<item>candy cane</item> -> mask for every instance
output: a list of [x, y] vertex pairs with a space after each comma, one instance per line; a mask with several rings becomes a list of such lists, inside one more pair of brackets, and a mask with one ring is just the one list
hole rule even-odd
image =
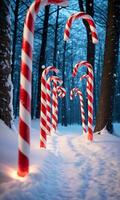
[[91, 64], [86, 61], [83, 61], [75, 65], [74, 69], [73, 70], [73, 74], [71, 74], [75, 77], [78, 71], [78, 68], [84, 66], [86, 66], [88, 70], [88, 86], [87, 90], [88, 100], [88, 139], [92, 141], [93, 139], [93, 129], [92, 131], [93, 127], [92, 128], [93, 124], [93, 81], [94, 79], [93, 74], [93, 70]]
[[64, 98], [66, 94], [66, 90], [61, 86], [58, 86], [56, 87], [57, 91], [57, 100], [56, 113], [56, 128], [57, 130], [58, 120], [58, 95], [60, 98]]
[[76, 97], [76, 93], [77, 94], [79, 95], [80, 103], [81, 116], [82, 122], [83, 134], [86, 134], [87, 133], [86, 128], [85, 117], [84, 104], [82, 92], [81, 93], [80, 89], [76, 88], [73, 88], [70, 93], [70, 98], [72, 101], [74, 93]]
[[57, 89], [56, 87], [58, 94], [58, 96], [62, 98], [64, 98], [66, 94], [66, 92], [65, 88], [64, 88], [61, 86], [57, 86]]
[[[47, 111], [49, 111], [49, 107], [50, 107], [49, 103], [50, 99], [49, 99], [50, 97], [48, 91], [48, 89], [50, 89], [46, 79], [46, 75], [51, 71], [56, 72], [54, 73], [58, 73], [58, 71], [54, 66], [50, 66], [48, 67], [43, 71], [41, 79], [41, 110], [40, 125], [41, 129], [40, 134], [40, 147], [45, 148], [46, 148], [46, 138], [48, 133], [49, 135], [49, 124], [47, 120], [49, 120], [49, 116]], [[47, 113], [47, 117], [46, 115]]]
[[87, 79], [87, 86], [86, 87], [88, 92], [88, 78], [89, 78], [88, 74], [85, 74], [80, 77], [80, 81], [84, 80], [82, 79]]
[[90, 28], [92, 39], [92, 41], [95, 45], [98, 41], [98, 38], [96, 28], [94, 21], [91, 16], [83, 12], [78, 12], [76, 13], [71, 15], [68, 19], [66, 23], [66, 25], [64, 33], [64, 40], [67, 41], [70, 37], [70, 31], [72, 24], [74, 21], [75, 20], [80, 18], [85, 19], [88, 23]]
[[29, 160], [30, 142], [30, 138], [31, 118], [31, 89], [32, 69], [32, 53], [33, 47], [34, 27], [34, 23], [36, 15], [38, 12], [40, 4], [40, 2], [33, 2], [28, 11], [26, 17], [24, 26], [23, 39], [22, 48], [21, 63], [21, 67], [20, 86], [20, 110], [19, 129], [19, 138], [18, 150], [18, 175], [23, 176], [27, 175], [29, 171]]
[[61, 85], [63, 82], [59, 77], [53, 76], [51, 78], [51, 81], [53, 81], [53, 85], [52, 96], [52, 127], [51, 131], [54, 132], [56, 131], [57, 126], [58, 110], [57, 112], [58, 108], [57, 95], [57, 88], [56, 88], [58, 83], [59, 84]]
[[20, 86], [20, 114], [19, 124], [18, 153], [18, 169], [17, 171], [19, 176], [24, 176], [28, 174], [29, 172], [29, 162], [30, 142], [30, 138], [31, 118], [31, 90], [32, 70], [32, 53], [33, 49], [34, 31], [34, 27], [35, 19], [41, 5], [44, 6], [50, 4], [54, 4], [61, 5], [63, 6], [67, 4], [67, 0], [37, 0], [33, 2], [28, 10], [25, 20], [24, 26], [23, 37], [22, 50], [21, 61], [21, 65]]
[[47, 134], [50, 135], [51, 133], [51, 118], [52, 120], [51, 111], [51, 102], [52, 104], [51, 100], [52, 102], [51, 97], [51, 86], [50, 85], [51, 81], [55, 80], [56, 79], [60, 80], [59, 79], [57, 76], [50, 76], [47, 80], [46, 89], [47, 87], [46, 101], [46, 105], [47, 103], [46, 108], [46, 118], [47, 130]]

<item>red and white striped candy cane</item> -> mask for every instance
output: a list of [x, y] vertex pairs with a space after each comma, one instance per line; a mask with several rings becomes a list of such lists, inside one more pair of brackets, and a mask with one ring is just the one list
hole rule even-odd
[[95, 45], [98, 41], [98, 38], [96, 28], [94, 21], [91, 16], [83, 12], [78, 12], [76, 13], [71, 15], [68, 19], [66, 23], [66, 25], [64, 33], [64, 40], [67, 41], [70, 37], [70, 31], [72, 24], [74, 21], [75, 20], [80, 18], [86, 20], [88, 23], [90, 28], [92, 39], [92, 41]]
[[80, 81], [84, 80], [82, 79], [87, 79], [87, 84], [86, 87], [88, 92], [88, 78], [89, 78], [88, 74], [85, 74], [80, 77]]
[[58, 86], [56, 87], [57, 91], [57, 100], [56, 113], [56, 128], [57, 130], [58, 122], [58, 95], [60, 98], [64, 98], [66, 94], [66, 92], [65, 88], [61, 87], [63, 86]]
[[[46, 88], [47, 88], [46, 101], [46, 119], [47, 133], [49, 136], [51, 133], [51, 118], [52, 120], [51, 111], [51, 107], [52, 109], [51, 102], [52, 104], [51, 100], [52, 102], [51, 97], [51, 86], [50, 85], [51, 81], [55, 81], [54, 82], [55, 87], [57, 85], [57, 81], [61, 81], [60, 82], [62, 85], [62, 81], [56, 76], [50, 76], [47, 81]], [[58, 71], [57, 69], [56, 74]], [[55, 82], [56, 80], [56, 84]]]
[[23, 38], [22, 49], [21, 64], [20, 85], [20, 117], [19, 124], [18, 153], [18, 169], [17, 171], [19, 176], [24, 176], [28, 174], [29, 172], [29, 162], [30, 142], [30, 138], [31, 118], [31, 89], [32, 69], [32, 53], [33, 49], [34, 31], [34, 27], [35, 19], [41, 5], [44, 6], [49, 4], [66, 5], [67, 1], [68, 0], [37, 0], [33, 2], [28, 10], [25, 20], [24, 27]]
[[39, 9], [40, 3], [36, 2], [33, 2], [28, 11], [26, 17], [24, 25], [23, 40], [22, 46], [21, 65], [20, 84], [20, 110], [19, 129], [18, 156], [18, 175], [23, 176], [27, 175], [29, 171], [29, 160], [30, 142], [30, 138], [31, 118], [31, 89], [32, 69], [32, 52], [33, 48], [34, 28], [34, 21]]
[[[55, 89], [57, 86], [57, 82], [61, 84], [62, 84], [62, 81], [59, 77], [55, 76], [50, 76], [47, 81], [47, 97], [48, 95], [47, 102], [47, 111], [46, 115], [47, 119], [48, 132], [49, 136], [51, 133], [51, 129], [53, 129], [52, 126], [54, 126], [53, 123], [55, 124], [55, 121], [57, 117], [57, 112], [56, 110], [56, 115], [53, 113], [55, 113], [55, 109], [57, 109], [57, 102], [55, 96]], [[50, 84], [52, 80], [54, 83], [54, 87], [52, 93], [52, 101], [51, 98], [51, 94], [50, 90], [51, 92]], [[51, 114], [51, 107], [52, 109], [52, 117]], [[54, 119], [51, 118], [54, 116]], [[52, 106], [51, 104], [52, 102]]]
[[50, 105], [47, 103], [50, 103], [50, 97], [48, 91], [50, 89], [49, 86], [50, 86], [47, 81], [46, 77], [49, 72], [52, 71], [56, 73], [58, 73], [58, 71], [54, 66], [50, 66], [48, 67], [43, 71], [41, 79], [41, 108], [40, 125], [40, 129], [41, 127], [40, 134], [40, 147], [45, 148], [46, 148], [46, 147], [47, 134], [49, 134], [49, 122], [48, 124], [47, 120], [51, 121], [50, 120], [48, 113], [49, 111], [50, 113]]
[[93, 70], [91, 64], [86, 61], [81, 61], [80, 63], [76, 64], [73, 70], [73, 74], [71, 74], [75, 77], [78, 71], [79, 67], [86, 66], [88, 70], [88, 86], [87, 90], [88, 100], [88, 139], [92, 141], [93, 139], [93, 129], [92, 131], [93, 127], [93, 79], [94, 81]]
[[81, 91], [79, 91], [81, 90], [77, 88], [73, 88], [70, 93], [70, 98], [72, 101], [74, 93], [76, 97], [76, 93], [77, 94], [79, 95], [80, 103], [81, 117], [82, 122], [83, 134], [86, 134], [87, 133], [86, 128], [85, 116], [84, 105], [83, 95]]
[[63, 82], [59, 77], [53, 76], [51, 77], [51, 81], [53, 81], [53, 85], [52, 96], [52, 130], [50, 131], [55, 132], [57, 127], [57, 123], [58, 119], [57, 120], [58, 116], [57, 117], [58, 113], [58, 108], [57, 93], [57, 84], [60, 84], [60, 86]]
[[57, 90], [58, 94], [59, 97], [64, 98], [66, 94], [66, 92], [65, 88], [64, 88], [61, 86], [57, 86]]

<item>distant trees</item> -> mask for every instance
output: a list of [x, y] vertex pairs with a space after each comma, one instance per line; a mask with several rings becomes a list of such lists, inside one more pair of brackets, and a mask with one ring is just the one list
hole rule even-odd
[[[102, 91], [105, 89], [102, 85], [106, 84], [101, 77], [103, 65], [104, 45], [104, 40], [106, 31], [107, 13], [107, 0], [103, 2], [102, 0], [98, 1], [94, 0], [81, 0], [75, 1], [71, 0], [68, 7], [65, 8], [53, 6], [49, 6], [40, 9], [36, 19], [35, 26], [34, 42], [33, 61], [32, 86], [32, 118], [39, 118], [40, 108], [40, 86], [41, 82], [40, 80], [43, 69], [42, 68], [42, 64], [46, 67], [50, 65], [54, 65], [59, 68], [60, 72], [59, 74], [63, 81], [63, 85], [67, 90], [67, 94], [65, 98], [60, 100], [59, 105], [59, 122], [66, 126], [67, 124], [80, 123], [79, 102], [78, 97], [71, 102], [69, 96], [71, 87], [81, 87], [82, 90], [85, 90], [85, 82], [81, 83], [78, 76], [74, 80], [71, 76], [73, 66], [77, 63], [79, 59], [87, 59], [91, 63], [94, 68], [95, 80], [95, 104], [94, 108], [95, 112], [98, 105], [99, 95], [99, 90], [100, 82], [102, 87], [100, 95], [101, 100]], [[2, 86], [5, 85], [5, 80], [7, 80], [8, 74], [12, 73], [12, 80], [14, 85], [13, 96], [14, 115], [16, 118], [19, 114], [19, 88], [20, 76], [21, 54], [24, 20], [28, 9], [33, 0], [18, 0], [8, 1], [4, 0], [1, 5], [6, 5], [10, 3], [11, 9], [10, 11], [12, 24], [11, 29], [7, 27], [7, 31], [11, 33], [12, 42], [12, 46], [10, 52], [12, 48], [12, 64], [10, 60], [6, 65], [10, 62], [9, 69], [5, 70], [0, 66], [0, 118], [3, 118], [4, 113], [5, 107], [5, 101], [9, 108], [10, 97], [6, 95], [7, 100], [5, 100], [5, 91], [3, 95], [3, 91], [11, 90], [11, 86], [6, 88]], [[97, 25], [97, 29], [99, 36], [99, 42], [96, 46], [92, 44], [88, 23], [83, 20], [87, 32], [87, 36], [86, 38], [85, 28], [83, 31], [81, 25], [77, 19], [71, 30], [71, 37], [68, 43], [64, 45], [63, 37], [64, 27], [68, 17], [73, 13], [78, 12], [78, 10], [84, 11], [93, 17]], [[111, 91], [114, 102], [114, 120], [120, 121], [120, 113], [118, 109], [120, 105], [120, 91], [119, 87], [120, 71], [117, 67], [117, 72], [114, 74], [116, 90], [114, 95]], [[9, 38], [4, 40], [5, 34], [3, 34], [4, 26], [3, 26], [7, 19], [3, 17], [3, 10], [0, 15], [3, 22], [0, 26], [1, 30], [0, 37], [1, 41], [6, 44], [4, 46], [0, 42], [0, 46], [2, 50], [0, 53], [0, 63], [5, 63], [3, 55], [8, 55], [8, 51], [4, 48], [10, 45], [11, 41], [7, 42]], [[110, 60], [110, 66], [104, 61], [104, 68], [107, 67], [110, 71], [113, 66], [113, 56], [110, 52], [115, 48], [117, 49], [114, 54], [118, 55], [118, 50], [119, 50], [118, 41], [115, 47], [110, 40], [111, 48], [106, 47], [104, 59], [106, 60], [106, 52], [109, 49], [109, 56], [107, 56], [107, 60]], [[113, 7], [117, 4], [117, 0], [109, 0], [115, 3]], [[97, 117], [97, 127], [102, 114], [100, 118]], [[115, 13], [115, 18], [111, 18], [112, 20], [119, 17]], [[105, 108], [103, 112], [99, 105], [99, 108], [104, 114]], [[119, 32], [119, 28], [115, 29], [114, 30]], [[106, 46], [108, 46], [107, 39], [106, 40]], [[107, 98], [103, 98], [104, 103]], [[7, 54], [2, 52], [7, 51]], [[119, 66], [119, 63], [114, 65]], [[11, 71], [10, 64], [12, 68], [12, 72]], [[100, 6], [104, 4], [104, 7]], [[80, 33], [76, 31], [78, 29]], [[11, 60], [11, 54], [9, 58]], [[115, 60], [117, 61], [117, 55]]]
[[106, 125], [106, 127], [110, 132], [114, 131], [112, 129], [112, 125], [113, 105], [115, 88], [116, 69], [118, 57], [119, 49], [119, 45], [120, 25], [120, 4], [119, 0], [109, 0], [108, 3], [108, 14], [107, 25], [106, 36], [105, 47], [104, 60], [103, 73], [101, 83], [101, 87], [99, 103], [98, 111], [97, 116], [97, 120], [96, 124], [95, 131], [101, 131]]
[[12, 124], [12, 93], [11, 74], [11, 46], [10, 27], [10, 1], [6, 0], [2, 0], [0, 4], [0, 44], [0, 119], [2, 119], [10, 128]]

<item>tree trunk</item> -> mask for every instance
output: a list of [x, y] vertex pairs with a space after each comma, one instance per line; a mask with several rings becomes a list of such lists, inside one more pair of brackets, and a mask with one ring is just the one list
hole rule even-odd
[[58, 29], [58, 25], [59, 13], [59, 7], [58, 5], [57, 11], [56, 22], [55, 27], [55, 31], [54, 44], [54, 50], [53, 61], [53, 65], [56, 66], [56, 60], [57, 52], [58, 38], [58, 31], [57, 33]]
[[1, 119], [10, 127], [11, 127], [12, 117], [12, 103], [11, 94], [12, 90], [11, 75], [11, 48], [10, 29], [10, 1], [6, 0], [2, 0], [0, 4], [0, 22], [3, 22], [1, 23], [0, 24], [0, 119]]
[[[62, 100], [62, 124], [63, 126], [67, 126], [67, 120], [66, 109], [67, 111], [66, 106], [66, 95]], [[66, 42], [64, 42], [64, 47], [63, 52], [64, 50], [63, 55], [63, 61], [62, 74], [63, 86], [65, 89], [65, 61], [66, 47]]]
[[116, 65], [118, 53], [119, 45], [119, 41], [120, 21], [120, 9], [119, 0], [109, 0], [108, 3], [108, 17], [106, 35], [105, 48], [104, 61], [103, 76], [102, 74], [101, 88], [100, 95], [99, 106], [97, 115], [97, 119], [96, 123], [95, 132], [97, 131], [101, 131], [106, 125], [107, 130], [109, 130], [112, 134], [112, 123], [111, 125], [113, 108], [114, 90], [114, 85], [115, 79], [114, 81], [114, 76]]
[[13, 81], [14, 66], [15, 56], [15, 54], [16, 50], [15, 52], [16, 47], [17, 37], [17, 31], [18, 17], [19, 6], [20, 0], [16, 0], [16, 5], [14, 14], [15, 18], [14, 27], [13, 39], [12, 52], [12, 62], [11, 66], [12, 70], [11, 74], [12, 80]]
[[[92, 42], [91, 34], [88, 22], [85, 21], [87, 20], [83, 20], [83, 22], [86, 28], [87, 34], [87, 61], [90, 62], [94, 69], [95, 50], [95, 46]], [[93, 2], [94, 4], [93, 0], [86, 0], [86, 13], [90, 15], [92, 18], [94, 15], [94, 13]], [[78, 0], [79, 4], [79, 7], [81, 11], [85, 12], [83, 5], [83, 1], [82, 0]]]
[[[15, 19], [14, 24], [14, 30], [13, 34], [12, 49], [12, 58], [11, 71], [12, 69], [11, 74], [12, 82], [15, 87], [16, 83], [16, 81], [15, 83], [16, 77], [14, 77], [14, 73], [15, 71], [14, 66], [15, 60], [16, 50], [17, 36], [18, 26], [17, 28], [18, 24], [18, 15], [20, 0], [16, 0], [16, 4], [14, 14], [14, 21]], [[13, 95], [14, 93], [13, 98], [13, 105], [14, 117], [18, 116], [17, 115], [17, 106], [16, 102], [15, 93], [14, 86], [13, 88]], [[19, 98], [19, 94], [17, 97]], [[19, 102], [19, 99], [18, 100]]]
[[37, 106], [36, 117], [39, 118], [40, 116], [40, 95], [41, 81], [41, 77], [43, 70], [41, 67], [44, 65], [45, 67], [46, 63], [45, 58], [45, 53], [47, 42], [48, 25], [49, 16], [50, 6], [46, 6], [45, 9], [45, 14], [43, 26], [42, 41], [40, 53], [39, 66], [38, 81], [38, 89], [37, 102]]

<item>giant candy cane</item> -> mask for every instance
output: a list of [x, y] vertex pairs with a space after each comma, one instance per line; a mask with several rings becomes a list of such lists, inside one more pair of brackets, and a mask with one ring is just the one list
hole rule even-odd
[[77, 88], [73, 88], [70, 93], [70, 98], [72, 101], [74, 93], [75, 95], [78, 94], [79, 95], [80, 103], [81, 117], [82, 122], [83, 134], [86, 134], [87, 131], [86, 130], [85, 116], [84, 105], [83, 95], [81, 91], [79, 91], [81, 90]]
[[35, 19], [41, 5], [45, 6], [49, 4], [54, 4], [61, 5], [63, 6], [67, 4], [67, 0], [37, 0], [33, 2], [28, 10], [25, 20], [24, 26], [23, 39], [22, 48], [21, 65], [20, 86], [20, 117], [19, 124], [18, 153], [18, 169], [17, 171], [19, 176], [24, 176], [28, 174], [29, 172], [29, 162], [30, 142], [30, 138], [31, 118], [31, 89], [32, 69], [32, 53], [33, 49], [34, 31], [34, 27]]
[[79, 18], [85, 19], [88, 23], [90, 28], [92, 39], [92, 41], [95, 45], [98, 41], [98, 38], [95, 24], [91, 16], [83, 12], [78, 12], [76, 13], [71, 15], [68, 19], [66, 23], [66, 25], [64, 33], [64, 40], [67, 41], [70, 37], [70, 31], [72, 24], [74, 21], [75, 20]]
[[92, 141], [93, 139], [93, 129], [92, 131], [93, 127], [92, 128], [93, 124], [93, 81], [94, 79], [93, 74], [93, 70], [91, 64], [86, 61], [81, 61], [80, 63], [76, 64], [73, 70], [73, 76], [75, 77], [78, 71], [79, 67], [86, 66], [88, 70], [88, 85], [87, 89], [88, 101], [88, 139]]

